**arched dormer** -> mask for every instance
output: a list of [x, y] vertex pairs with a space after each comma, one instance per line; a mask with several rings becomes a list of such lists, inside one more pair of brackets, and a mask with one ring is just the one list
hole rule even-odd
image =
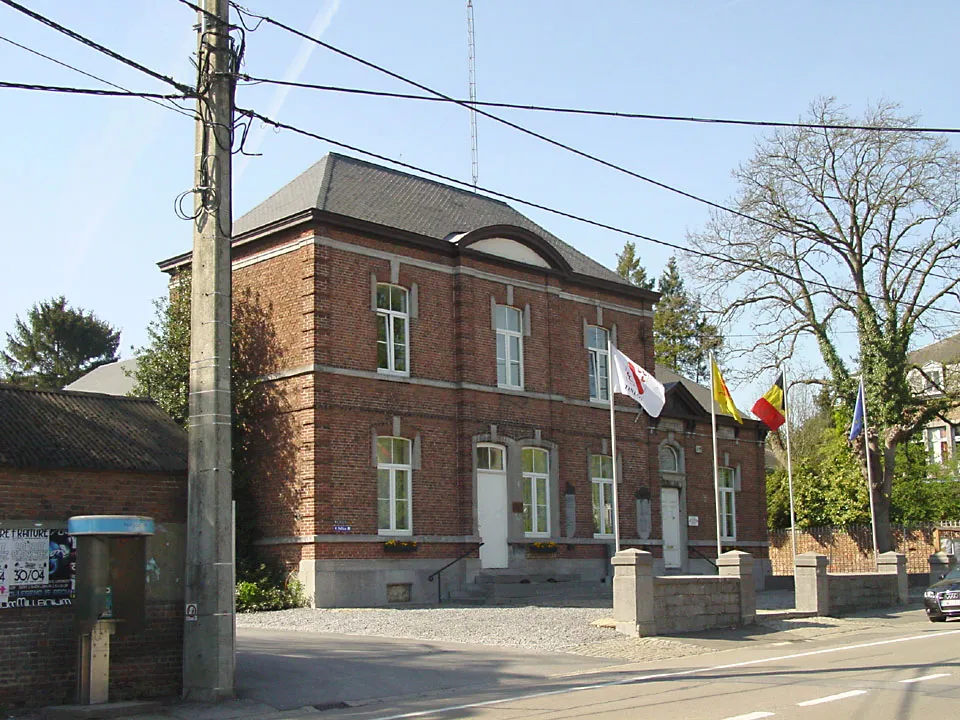
[[539, 235], [521, 227], [509, 225], [492, 225], [452, 236], [449, 240], [462, 249], [529, 265], [556, 270], [566, 274], [571, 271], [570, 265], [555, 248]]

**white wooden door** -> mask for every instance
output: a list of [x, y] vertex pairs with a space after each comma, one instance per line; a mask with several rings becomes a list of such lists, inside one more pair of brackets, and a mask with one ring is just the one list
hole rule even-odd
[[661, 488], [661, 502], [663, 537], [663, 553], [665, 568], [678, 568], [682, 567], [680, 514], [679, 499], [679, 490], [675, 488]]
[[478, 502], [478, 531], [483, 544], [480, 549], [481, 568], [508, 568], [508, 545], [507, 540], [508, 526], [506, 473], [497, 471], [479, 470], [477, 476]]

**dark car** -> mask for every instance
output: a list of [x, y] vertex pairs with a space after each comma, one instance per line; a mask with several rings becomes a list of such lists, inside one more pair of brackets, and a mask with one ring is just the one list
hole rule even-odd
[[953, 569], [938, 582], [930, 586], [924, 593], [924, 603], [927, 615], [931, 622], [943, 622], [949, 617], [960, 617], [960, 566]]

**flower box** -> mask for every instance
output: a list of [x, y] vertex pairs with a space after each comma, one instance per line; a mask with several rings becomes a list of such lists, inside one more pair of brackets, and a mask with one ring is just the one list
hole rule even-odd
[[554, 554], [558, 552], [558, 545], [554, 542], [534, 542], [527, 545], [528, 553], [539, 555]]
[[388, 553], [407, 553], [416, 551], [418, 545], [416, 541], [389, 540], [383, 543], [384, 551]]

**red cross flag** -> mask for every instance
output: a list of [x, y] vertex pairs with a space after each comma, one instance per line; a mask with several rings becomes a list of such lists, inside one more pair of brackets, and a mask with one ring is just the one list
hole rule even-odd
[[658, 417], [665, 405], [665, 388], [656, 378], [630, 359], [616, 348], [611, 346], [611, 356], [613, 368], [613, 392], [627, 395], [636, 400], [651, 417]]

